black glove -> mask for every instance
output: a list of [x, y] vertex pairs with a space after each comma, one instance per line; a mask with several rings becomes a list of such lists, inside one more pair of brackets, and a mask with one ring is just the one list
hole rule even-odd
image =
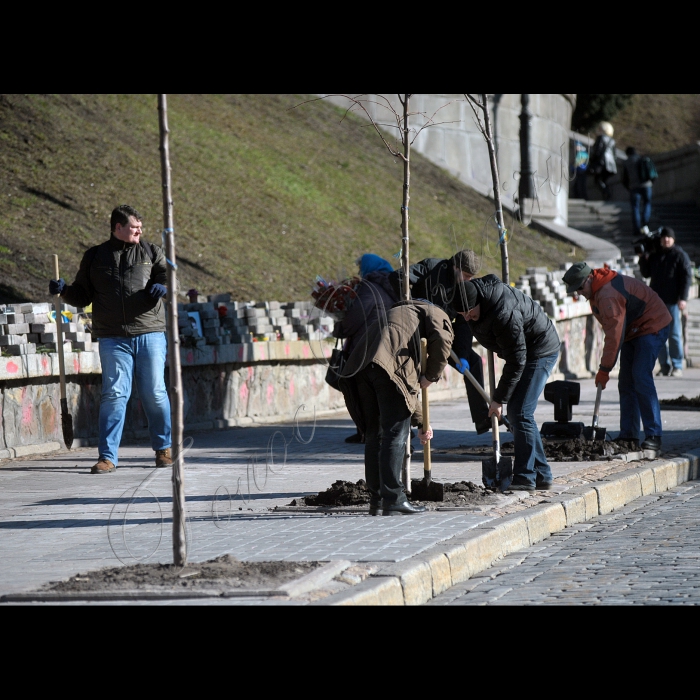
[[167, 287], [164, 285], [158, 283], [154, 283], [151, 287], [149, 291], [151, 295], [154, 299], [159, 299], [167, 295]]
[[51, 295], [60, 295], [63, 291], [66, 285], [65, 281], [62, 278], [58, 280], [50, 280], [49, 285], [49, 291]]

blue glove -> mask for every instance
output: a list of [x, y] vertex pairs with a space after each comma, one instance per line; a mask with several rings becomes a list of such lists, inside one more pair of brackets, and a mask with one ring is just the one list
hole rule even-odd
[[50, 280], [49, 285], [49, 291], [51, 295], [60, 295], [63, 291], [66, 285], [65, 281], [62, 278], [58, 280]]
[[158, 283], [154, 283], [151, 287], [149, 291], [151, 295], [154, 299], [159, 299], [167, 295], [167, 287], [164, 285]]
[[465, 372], [470, 370], [470, 366], [468, 362], [465, 358], [460, 358], [456, 365], [457, 370], [462, 374], [466, 373]]

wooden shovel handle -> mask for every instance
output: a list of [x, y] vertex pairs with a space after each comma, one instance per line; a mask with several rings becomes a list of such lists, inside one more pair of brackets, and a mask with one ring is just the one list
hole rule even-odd
[[[426, 430], [430, 427], [429, 408], [428, 389], [421, 388], [422, 396], [423, 429]], [[427, 341], [424, 337], [421, 341], [421, 375], [425, 375], [427, 364]], [[423, 447], [424, 463], [424, 471], [430, 473], [431, 469], [430, 441], [427, 441]]]

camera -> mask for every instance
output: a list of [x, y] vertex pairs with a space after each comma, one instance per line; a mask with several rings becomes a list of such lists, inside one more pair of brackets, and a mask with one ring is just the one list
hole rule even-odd
[[663, 227], [653, 232], [644, 233], [642, 237], [634, 241], [634, 251], [636, 255], [652, 254], [658, 252], [660, 248], [660, 240]]

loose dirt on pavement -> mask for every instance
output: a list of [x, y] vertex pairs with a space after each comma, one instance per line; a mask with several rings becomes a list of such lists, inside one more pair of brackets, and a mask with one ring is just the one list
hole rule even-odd
[[659, 404], [666, 406], [674, 406], [683, 407], [700, 408], [700, 396], [693, 398], [689, 398], [684, 395], [680, 395], [682, 396], [672, 399], [661, 399]]
[[322, 565], [318, 562], [291, 562], [279, 561], [257, 562], [243, 562], [229, 555], [225, 555], [200, 563], [188, 563], [184, 568], [170, 564], [139, 564], [98, 570], [79, 574], [66, 581], [48, 584], [43, 590], [59, 592], [83, 592], [129, 590], [188, 590], [272, 589], [299, 578]]
[[[542, 439], [547, 459], [554, 462], [579, 461], [599, 461], [606, 458], [611, 459], [615, 456], [639, 450], [639, 445], [632, 441], [622, 441], [616, 442], [601, 440], [587, 440], [579, 438], [566, 440], [546, 439]], [[435, 450], [434, 455], [445, 454], [471, 456], [481, 456], [485, 458], [493, 456], [493, 448], [489, 446], [459, 446], [455, 448], [443, 448]], [[514, 445], [513, 441], [501, 444], [501, 456], [514, 456]]]
[[[356, 483], [339, 480], [335, 482], [327, 490], [317, 494], [293, 500], [288, 506], [317, 506], [336, 507], [369, 505], [370, 497], [365, 480], [361, 479]], [[482, 505], [494, 502], [495, 495], [494, 491], [468, 481], [444, 484], [444, 498], [442, 504], [467, 505]]]

